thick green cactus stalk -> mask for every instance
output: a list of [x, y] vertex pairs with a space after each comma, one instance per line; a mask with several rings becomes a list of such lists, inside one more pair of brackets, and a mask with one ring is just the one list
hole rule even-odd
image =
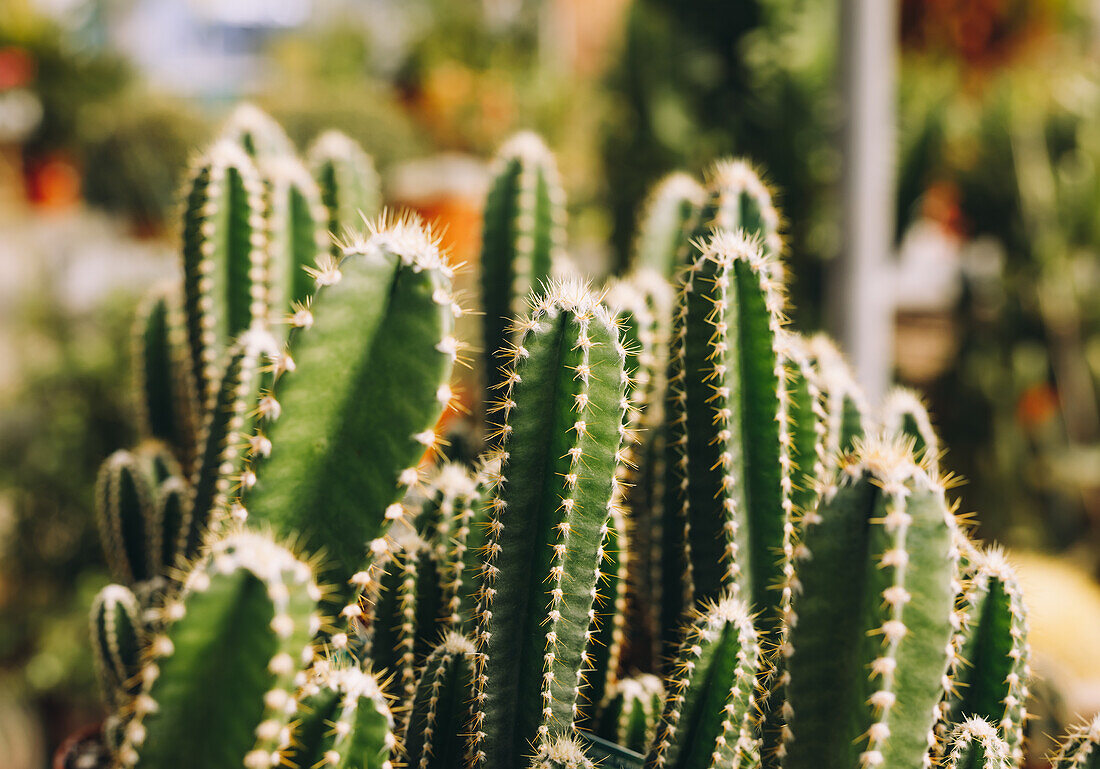
[[186, 192], [183, 234], [184, 311], [187, 319], [187, 333], [198, 398], [201, 406], [205, 406], [215, 386], [222, 353], [238, 335], [266, 316], [267, 253], [264, 192], [263, 182], [253, 162], [237, 144], [222, 140], [195, 164]]
[[175, 545], [175, 550], [187, 559], [194, 558], [210, 527], [219, 528], [224, 524], [230, 504], [243, 482], [250, 483], [252, 479], [243, 477], [248, 448], [263, 452], [268, 450], [263, 438], [252, 438], [262, 393], [271, 384], [271, 369], [279, 365], [280, 351], [278, 343], [268, 332], [257, 326], [246, 332], [225, 354], [221, 371], [204, 423], [199, 460], [192, 478], [192, 505]]
[[781, 358], [785, 364], [787, 381], [789, 435], [791, 444], [790, 503], [791, 509], [796, 516], [813, 508], [817, 499], [819, 480], [827, 476], [830, 459], [828, 455], [826, 397], [822, 390], [821, 374], [814, 364], [804, 339], [793, 332], [784, 332], [779, 339]]
[[717, 603], [705, 604], [682, 635], [682, 642], [668, 682], [664, 710], [646, 761], [648, 769], [731, 769], [751, 766], [759, 762], [759, 749], [753, 727], [756, 679], [760, 669], [760, 648], [745, 603], [734, 597], [724, 597]]
[[503, 145], [497, 155], [484, 212], [481, 259], [481, 294], [483, 313], [483, 336], [486, 366], [486, 384], [491, 389], [501, 382], [499, 352], [508, 348], [510, 339], [508, 330], [512, 318], [524, 311], [524, 303], [529, 293], [538, 290], [551, 275], [554, 260], [564, 246], [565, 202], [553, 156], [539, 137], [525, 131], [514, 136]]
[[276, 384], [260, 403], [260, 425], [251, 442], [251, 465], [245, 470], [242, 497], [234, 512], [271, 525], [283, 536], [297, 535], [303, 548], [325, 550], [332, 582], [343, 586], [364, 562], [368, 542], [384, 535], [391, 521], [402, 516], [401, 490], [419, 484], [418, 460], [438, 442], [433, 428], [452, 395], [447, 383], [460, 347], [452, 335], [455, 312], [450, 283], [452, 271], [433, 237], [416, 219], [373, 224], [371, 235], [347, 245], [340, 261], [325, 258], [314, 273], [320, 287], [309, 308], [295, 312], [288, 349], [275, 365]]
[[318, 258], [329, 252], [331, 241], [328, 231], [328, 213], [321, 199], [321, 194], [314, 179], [298, 159], [291, 155], [272, 159], [260, 164], [260, 170], [266, 183], [267, 227], [266, 233], [269, 254], [268, 319], [272, 324], [279, 323], [294, 307], [306, 302], [314, 292], [315, 282], [309, 270], [316, 268]]
[[1009, 747], [990, 724], [982, 718], [969, 718], [958, 725], [949, 736], [942, 765], [947, 769], [1008, 769], [1019, 765], [1017, 760], [1011, 759]]
[[242, 148], [254, 161], [265, 161], [273, 158], [293, 156], [295, 151], [293, 144], [280, 125], [266, 113], [250, 103], [242, 103], [236, 107], [224, 123], [221, 132], [221, 138], [233, 142]]
[[138, 319], [135, 325], [133, 354], [135, 377], [135, 388], [139, 426], [143, 437], [161, 441], [172, 448], [183, 466], [189, 468], [195, 453], [199, 418], [185, 328], [171, 291], [158, 291], [148, 297], [138, 311]]
[[880, 423], [885, 430], [910, 437], [914, 442], [914, 452], [918, 459], [933, 468], [938, 467], [940, 449], [938, 439], [932, 425], [927, 411], [919, 396], [910, 389], [898, 387], [889, 392], [880, 407]]
[[117, 581], [131, 585], [151, 579], [157, 574], [157, 560], [151, 545], [154, 527], [154, 489], [140, 462], [128, 451], [120, 450], [111, 455], [99, 470], [95, 494], [98, 523], [102, 545], [112, 574]]
[[771, 276], [775, 271], [755, 241], [721, 230], [706, 243], [700, 257], [684, 272], [673, 330], [669, 404], [676, 498], [684, 529], [688, 566], [686, 581], [693, 601], [713, 601], [729, 591], [746, 601], [759, 616], [757, 629], [770, 640], [778, 630], [792, 527], [790, 516], [790, 440], [787, 422], [786, 374], [777, 344], [784, 320], [781, 288]]
[[162, 609], [167, 628], [150, 640], [148, 657], [141, 671], [142, 690], [133, 703], [133, 717], [126, 727], [118, 758], [122, 766], [156, 769], [177, 765], [182, 755], [194, 766], [264, 768], [279, 765], [279, 750], [290, 743], [289, 723], [296, 710], [293, 690], [296, 672], [314, 658], [311, 640], [322, 627], [316, 607], [321, 595], [308, 565], [263, 535], [240, 531], [216, 542], [190, 572], [179, 595], [169, 598]]
[[1100, 765], [1100, 715], [1092, 720], [1072, 729], [1062, 742], [1056, 753], [1051, 759], [1052, 769], [1097, 769]]
[[464, 765], [474, 716], [475, 670], [476, 648], [465, 636], [449, 631], [427, 658], [423, 666], [411, 705], [404, 742], [407, 766], [411, 769], [450, 769]]
[[868, 407], [846, 361], [833, 342], [826, 336], [819, 334], [810, 338], [807, 344], [807, 353], [818, 373], [818, 388], [824, 395], [826, 436], [826, 477], [834, 470], [841, 456], [854, 452], [857, 441], [862, 440], [870, 433], [871, 420]]
[[472, 628], [481, 569], [481, 555], [488, 538], [488, 515], [476, 477], [459, 464], [445, 463], [436, 470], [427, 485], [427, 493], [416, 525], [421, 536], [430, 543], [438, 569], [445, 625], [460, 631]]
[[817, 507], [802, 516], [802, 540], [795, 549], [796, 579], [785, 663], [789, 676], [784, 767], [790, 769], [844, 767], [927, 767], [939, 701], [950, 684], [945, 675], [954, 649], [951, 645], [957, 567], [956, 526], [939, 483], [918, 466], [904, 441], [878, 438], [861, 444], [825, 489]]
[[[323, 204], [328, 213], [327, 230], [330, 235], [340, 239], [349, 231], [359, 229], [363, 221], [373, 218], [381, 212], [382, 202], [379, 177], [371, 157], [353, 140], [339, 131], [326, 131], [318, 137], [307, 151], [307, 162], [320, 190]], [[339, 246], [334, 243], [331, 250], [334, 256], [340, 256]]]
[[300, 707], [304, 714], [297, 724], [290, 744], [279, 757], [283, 765], [320, 769], [392, 769], [398, 749], [393, 716], [386, 697], [377, 678], [369, 672], [331, 660], [322, 660], [315, 664], [306, 683], [301, 690], [304, 698]]
[[499, 416], [500, 476], [494, 484], [489, 542], [479, 605], [478, 647], [481, 655], [474, 751], [477, 763], [489, 769], [508, 769], [525, 764], [537, 742], [568, 732], [577, 714], [578, 698], [590, 660], [585, 652], [603, 557], [602, 546], [615, 493], [615, 467], [621, 459], [622, 421], [626, 407], [624, 353], [608, 310], [581, 284], [553, 284], [534, 305], [529, 316], [516, 322], [517, 335], [497, 412]]
[[661, 179], [650, 193], [642, 208], [633, 249], [632, 267], [651, 269], [668, 280], [672, 280], [684, 260], [680, 258], [681, 251], [688, 245], [688, 229], [697, 210], [702, 206], [705, 195], [703, 187], [692, 177], [682, 172], [674, 172]]
[[763, 254], [769, 259], [768, 266], [775, 269], [774, 278], [782, 278], [782, 264], [777, 260], [783, 247], [779, 231], [779, 215], [772, 202], [771, 194], [752, 165], [742, 159], [725, 159], [715, 162], [707, 174], [706, 183], [707, 198], [700, 210], [696, 226], [706, 230], [719, 229], [742, 231], [759, 242]]
[[141, 682], [137, 675], [141, 665], [141, 654], [146, 642], [144, 626], [138, 601], [130, 590], [121, 585], [111, 584], [101, 590], [94, 601], [91, 614], [91, 630], [92, 644], [104, 700], [113, 709], [121, 708], [136, 694]]
[[181, 478], [172, 477], [165, 480], [157, 489], [154, 504], [152, 523], [153, 538], [151, 544], [156, 561], [158, 574], [164, 576], [172, 574], [174, 569], [182, 568], [190, 557], [180, 548], [186, 536], [192, 514], [192, 490]]
[[1015, 764], [1023, 759], [1023, 737], [1030, 672], [1027, 636], [1027, 614], [1019, 584], [1002, 551], [995, 549], [979, 554], [975, 574], [964, 587], [963, 624], [955, 638], [957, 656], [952, 675], [955, 687], [944, 704], [947, 721], [958, 724], [968, 717], [981, 718], [999, 726]]
[[639, 753], [644, 753], [655, 740], [657, 727], [661, 717], [665, 694], [661, 679], [654, 675], [641, 674], [634, 677], [617, 680], [609, 688], [600, 710], [598, 735], [622, 746]]
[[168, 446], [161, 441], [153, 440], [147, 440], [140, 443], [133, 451], [134, 456], [151, 487], [156, 487], [166, 480], [173, 477], [183, 477], [183, 469]]
[[587, 757], [583, 745], [576, 738], [569, 736], [559, 736], [540, 743], [529, 765], [530, 769], [596, 769], [593, 761]]
[[624, 640], [624, 624], [626, 620], [626, 597], [631, 567], [628, 546], [628, 526], [620, 507], [612, 508], [602, 548], [606, 559], [601, 568], [601, 581], [597, 586], [598, 601], [595, 606], [595, 617], [590, 624], [588, 645], [586, 652], [590, 662], [590, 669], [585, 675], [586, 685], [581, 696], [581, 713], [577, 723], [583, 728], [592, 728], [597, 710], [606, 697], [609, 688], [618, 677]]

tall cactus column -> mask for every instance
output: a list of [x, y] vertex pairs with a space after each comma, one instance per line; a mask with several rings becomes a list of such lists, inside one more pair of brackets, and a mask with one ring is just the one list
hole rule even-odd
[[479, 651], [478, 712], [475, 723], [474, 758], [485, 769], [508, 769], [525, 765], [541, 744], [571, 730], [589, 662], [586, 649], [615, 483], [615, 468], [620, 455], [625, 394], [624, 351], [608, 312], [582, 285], [553, 285], [527, 318], [517, 321], [517, 340], [499, 404], [501, 469], [494, 496], [477, 632]]

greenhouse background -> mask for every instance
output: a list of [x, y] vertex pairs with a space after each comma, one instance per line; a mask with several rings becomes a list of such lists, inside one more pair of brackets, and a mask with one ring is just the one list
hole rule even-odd
[[747, 0], [273, 0], [0, 0], [0, 431], [0, 754], [9, 769], [41, 767], [68, 733], [98, 719], [94, 672], [88, 663], [87, 605], [109, 578], [96, 539], [92, 497], [97, 467], [114, 449], [132, 443], [129, 324], [142, 294], [177, 269], [179, 186], [191, 157], [239, 101], [250, 100], [277, 118], [300, 147], [331, 126], [358, 140], [380, 167], [387, 201], [441, 223], [456, 262], [477, 262], [481, 212], [493, 150], [520, 128], [537, 130], [556, 153], [569, 203], [570, 253], [594, 277], [625, 268], [639, 205], [653, 182], [678, 167], [697, 173], [717, 156], [742, 155], [763, 168], [781, 211], [798, 330], [829, 329], [845, 344], [863, 386], [874, 395], [893, 380], [922, 392], [948, 452], [941, 463], [964, 481], [954, 490], [963, 511], [982, 510], [979, 536], [1006, 544], [1028, 596], [1034, 661], [1032, 762], [1040, 766], [1051, 736], [1100, 709], [1100, 309], [1100, 4], [1086, 0]]

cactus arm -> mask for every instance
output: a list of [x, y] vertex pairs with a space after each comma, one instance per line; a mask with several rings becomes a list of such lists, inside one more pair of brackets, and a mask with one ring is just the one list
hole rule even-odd
[[100, 469], [95, 492], [97, 516], [101, 539], [112, 574], [118, 581], [133, 585], [155, 576], [155, 559], [150, 545], [153, 525], [154, 493], [146, 474], [136, 458], [129, 451], [119, 451], [112, 454]]
[[249, 439], [252, 434], [262, 391], [271, 378], [264, 372], [276, 363], [279, 355], [278, 343], [265, 331], [255, 327], [243, 335], [225, 354], [218, 384], [204, 422], [199, 460], [192, 478], [192, 505], [185, 525], [174, 547], [187, 559], [194, 558], [209, 528], [222, 526], [234, 492], [241, 482]]
[[223, 125], [220, 135], [223, 139], [236, 143], [254, 160], [262, 162], [274, 158], [292, 156], [295, 150], [293, 144], [280, 125], [270, 116], [250, 103], [242, 103], [234, 109]]
[[621, 510], [616, 506], [612, 511], [602, 547], [606, 560], [601, 569], [601, 582], [597, 586], [598, 593], [594, 619], [590, 624], [587, 654], [590, 660], [590, 670], [584, 675], [588, 685], [582, 690], [582, 715], [578, 722], [585, 728], [590, 728], [590, 723], [582, 723], [594, 717], [596, 710], [604, 702], [608, 689], [618, 677], [623, 645], [627, 587], [630, 569], [627, 542], [627, 524]]
[[1100, 765], [1100, 715], [1090, 721], [1073, 728], [1063, 740], [1051, 760], [1052, 769], [1097, 769]]
[[818, 373], [819, 388], [825, 398], [826, 449], [827, 471], [832, 472], [842, 456], [853, 452], [858, 441], [864, 440], [870, 430], [871, 420], [867, 406], [848, 366], [841, 353], [827, 336], [819, 334], [810, 338], [807, 344], [809, 355]]
[[168, 600], [162, 611], [168, 627], [150, 641], [148, 657], [141, 671], [142, 689], [136, 699], [118, 759], [123, 766], [157, 769], [176, 765], [182, 754], [196, 766], [258, 769], [278, 764], [278, 750], [290, 741], [288, 724], [296, 709], [291, 690], [296, 672], [314, 656], [310, 641], [321, 626], [315, 610], [320, 594], [308, 565], [263, 535], [240, 532], [218, 541], [190, 572], [179, 596]]
[[404, 741], [407, 765], [412, 769], [447, 769], [463, 766], [468, 750], [467, 744], [473, 717], [473, 705], [476, 649], [467, 638], [449, 631], [426, 659], [413, 697]]
[[416, 527], [422, 536], [431, 543], [435, 562], [439, 569], [440, 599], [443, 611], [442, 624], [458, 630], [473, 626], [475, 597], [480, 571], [480, 553], [486, 541], [487, 517], [476, 477], [460, 465], [447, 462], [438, 469], [428, 483], [428, 492]]
[[716, 162], [708, 172], [707, 187], [711, 199], [704, 206], [699, 224], [709, 228], [722, 228], [732, 231], [741, 230], [760, 243], [760, 248], [768, 259], [768, 266], [775, 268], [772, 278], [782, 278], [782, 266], [778, 259], [783, 246], [779, 231], [779, 215], [773, 204], [770, 192], [758, 173], [748, 161], [737, 159], [724, 159]]
[[1027, 616], [1019, 583], [1001, 551], [993, 550], [978, 555], [976, 572], [964, 590], [965, 619], [956, 639], [958, 655], [953, 671], [956, 687], [945, 702], [948, 721], [960, 724], [966, 717], [977, 716], [999, 726], [1015, 762], [1023, 759], [1023, 736], [1030, 669], [1027, 636]]
[[826, 488], [817, 507], [803, 516], [803, 541], [795, 548], [797, 581], [787, 650], [789, 728], [784, 767], [924, 767], [948, 667], [957, 557], [955, 522], [944, 500], [942, 487], [919, 468], [903, 444], [882, 439], [863, 444], [839, 473], [839, 479]]
[[602, 557], [601, 548], [613, 494], [625, 403], [624, 353], [609, 314], [582, 285], [552, 285], [527, 318], [517, 322], [519, 333], [498, 411], [503, 419], [500, 429], [502, 462], [491, 507], [491, 531], [479, 603], [479, 708], [474, 753], [478, 764], [493, 769], [523, 765], [537, 741], [571, 729], [583, 676], [590, 663], [582, 654], [588, 636]]
[[752, 722], [755, 710], [754, 691], [760, 662], [757, 638], [744, 602], [727, 597], [715, 604], [704, 605], [685, 632], [667, 687], [664, 710], [646, 761], [647, 769], [714, 769], [749, 765], [758, 753]]
[[190, 487], [179, 478], [174, 477], [166, 480], [158, 487], [154, 504], [153, 523], [153, 530], [158, 533], [159, 548], [155, 548], [159, 575], [167, 575], [186, 561], [179, 547], [189, 527], [189, 522], [192, 511], [192, 493]]
[[687, 231], [695, 212], [702, 204], [705, 193], [703, 187], [689, 175], [681, 172], [673, 172], [662, 179], [653, 189], [643, 205], [633, 249], [633, 268], [649, 268], [667, 279], [672, 279], [679, 265], [678, 256], [686, 241]]
[[454, 312], [450, 289], [451, 270], [431, 236], [415, 221], [403, 220], [376, 226], [371, 238], [349, 245], [340, 264], [329, 263], [316, 274], [323, 285], [308, 308], [294, 314], [298, 327], [288, 343], [291, 357], [281, 365], [272, 392], [261, 400], [262, 423], [252, 445], [270, 449], [270, 456], [262, 459], [254, 449], [251, 469], [258, 481], [244, 490], [238, 512], [267, 522], [284, 535], [299, 532], [304, 547], [327, 550], [333, 580], [342, 586], [363, 562], [368, 542], [383, 535], [392, 519], [404, 514], [397, 502], [402, 489], [420, 482], [416, 464], [424, 452], [436, 445], [434, 426], [451, 393], [446, 384], [459, 347], [452, 335]]
[[198, 412], [184, 326], [169, 292], [160, 291], [149, 296], [139, 309], [134, 334], [135, 387], [140, 429], [144, 437], [162, 441], [173, 449], [184, 466], [188, 467], [193, 459], [197, 430]]
[[[379, 177], [371, 157], [353, 140], [339, 131], [326, 131], [317, 138], [307, 152], [307, 161], [319, 188], [323, 205], [327, 211], [327, 230], [330, 236], [342, 237], [344, 233], [358, 228], [363, 220], [377, 216], [381, 212], [382, 200]], [[331, 250], [334, 256], [339, 256], [339, 247], [334, 243]]]
[[916, 457], [933, 469], [938, 467], [940, 451], [939, 442], [926, 409], [918, 395], [909, 389], [898, 387], [888, 393], [880, 408], [880, 422], [885, 430], [904, 435], [914, 440], [914, 449]]
[[661, 715], [664, 696], [664, 689], [660, 678], [646, 673], [635, 677], [618, 680], [611, 685], [600, 713], [598, 735], [638, 753], [643, 753], [654, 740]]
[[313, 293], [316, 284], [306, 268], [315, 268], [319, 257], [329, 251], [328, 214], [315, 181], [308, 171], [296, 158], [290, 156], [273, 159], [261, 165], [261, 171], [267, 183], [267, 237], [269, 252], [269, 281], [267, 302], [270, 322], [278, 321], [297, 304], [305, 302]]
[[487, 366], [486, 383], [490, 389], [501, 382], [497, 355], [508, 346], [508, 320], [524, 311], [523, 303], [530, 292], [539, 290], [543, 282], [550, 277], [554, 259], [564, 245], [564, 194], [561, 189], [553, 156], [538, 136], [525, 132], [512, 137], [500, 150], [496, 159], [484, 212], [481, 259], [481, 293], [483, 311], [483, 340]]
[[141, 664], [141, 655], [146, 642], [145, 633], [137, 600], [129, 589], [121, 585], [111, 584], [103, 588], [96, 597], [91, 612], [91, 630], [92, 644], [104, 700], [111, 709], [120, 709], [137, 691], [140, 681], [137, 677]]
[[189, 347], [199, 403], [205, 405], [215, 385], [221, 353], [241, 333], [266, 314], [266, 271], [267, 267], [263, 183], [255, 165], [237, 145], [223, 141], [216, 144], [195, 166], [185, 200], [183, 240], [184, 300]]
[[1009, 746], [989, 723], [980, 718], [971, 718], [960, 723], [952, 732], [948, 739], [943, 765], [947, 769], [1011, 769], [1019, 764], [1011, 758]]

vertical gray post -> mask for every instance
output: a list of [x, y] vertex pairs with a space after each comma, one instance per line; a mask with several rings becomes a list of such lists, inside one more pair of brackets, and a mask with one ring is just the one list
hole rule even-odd
[[841, 0], [841, 29], [839, 49], [841, 86], [844, 107], [841, 253], [831, 269], [828, 303], [833, 330], [850, 358], [858, 380], [872, 403], [877, 403], [889, 386], [893, 369], [894, 313], [892, 258], [895, 191], [894, 174], [896, 150], [894, 128], [897, 19], [896, 0]]

